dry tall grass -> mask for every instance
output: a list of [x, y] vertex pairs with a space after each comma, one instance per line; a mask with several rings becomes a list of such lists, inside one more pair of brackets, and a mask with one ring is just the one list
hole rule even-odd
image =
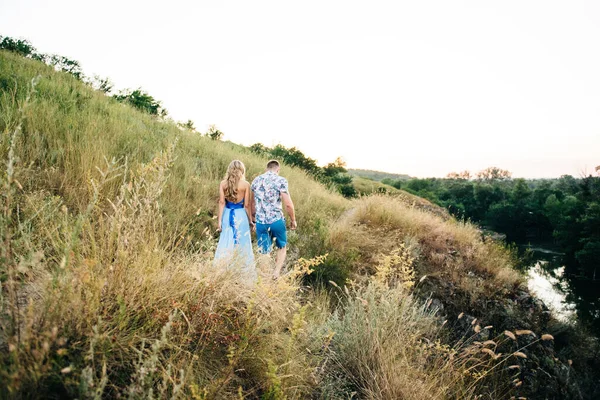
[[472, 302], [481, 297], [492, 297], [503, 294], [522, 283], [524, 279], [511, 266], [512, 259], [510, 253], [501, 246], [489, 240], [483, 239], [478, 229], [468, 223], [463, 223], [434, 214], [401, 199], [388, 196], [370, 196], [355, 202], [352, 210], [332, 224], [329, 239], [331, 247], [341, 252], [356, 254], [354, 269], [372, 273], [376, 261], [381, 254], [387, 254], [402, 242], [411, 243], [413, 250], [418, 256], [419, 274], [440, 278], [452, 282], [470, 296]]
[[[45, 221], [46, 238], [27, 234], [21, 222], [13, 239], [34, 250], [40, 243], [53, 244], [54, 248], [46, 249], [50, 257], [41, 256], [30, 260], [16, 253], [7, 255], [9, 300], [2, 303], [12, 311], [11, 318], [3, 323], [4, 330], [13, 333], [6, 337], [7, 354], [2, 358], [5, 389], [16, 397], [21, 393], [42, 393], [73, 397], [127, 396], [131, 398], [172, 397], [222, 398], [243, 393], [268, 393], [273, 390], [298, 399], [311, 390], [308, 359], [297, 353], [304, 353], [295, 325], [301, 309], [298, 295], [300, 279], [306, 263], [298, 263], [299, 270], [276, 284], [267, 279], [254, 286], [246, 285], [234, 268], [224, 268], [211, 262], [212, 254], [175, 251], [178, 237], [168, 237], [158, 200], [165, 186], [174, 151], [172, 147], [127, 175], [126, 167], [109, 163], [90, 184], [96, 193], [84, 212], [73, 216], [59, 203], [23, 211], [23, 218]], [[107, 199], [100, 195], [104, 186], [120, 180], [119, 198]], [[279, 367], [294, 364], [282, 378]]]

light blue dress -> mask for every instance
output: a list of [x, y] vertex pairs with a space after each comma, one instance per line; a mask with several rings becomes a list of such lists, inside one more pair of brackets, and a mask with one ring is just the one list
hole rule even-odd
[[215, 262], [222, 264], [230, 268], [240, 268], [242, 279], [247, 282], [255, 282], [257, 278], [251, 239], [251, 235], [249, 223], [246, 212], [244, 208], [244, 199], [238, 203], [234, 203], [227, 200], [223, 213], [221, 224], [222, 228], [215, 256]]

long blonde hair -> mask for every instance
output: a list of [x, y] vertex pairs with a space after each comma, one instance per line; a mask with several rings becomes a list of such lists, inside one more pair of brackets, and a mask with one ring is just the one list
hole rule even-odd
[[237, 201], [238, 188], [240, 180], [245, 179], [245, 167], [242, 161], [238, 160], [233, 160], [229, 165], [225, 177], [226, 184], [225, 191], [225, 198], [230, 201], [234, 202]]

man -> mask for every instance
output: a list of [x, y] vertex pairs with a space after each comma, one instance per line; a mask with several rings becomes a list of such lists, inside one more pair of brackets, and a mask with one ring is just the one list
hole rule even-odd
[[252, 210], [253, 221], [256, 225], [257, 242], [260, 254], [269, 254], [274, 240], [277, 248], [276, 261], [273, 279], [278, 279], [284, 263], [286, 255], [287, 236], [286, 227], [282, 206], [283, 204], [291, 220], [290, 229], [295, 230], [297, 226], [294, 206], [289, 193], [287, 180], [279, 175], [280, 165], [278, 161], [272, 160], [268, 162], [266, 172], [253, 180], [251, 187], [253, 193]]

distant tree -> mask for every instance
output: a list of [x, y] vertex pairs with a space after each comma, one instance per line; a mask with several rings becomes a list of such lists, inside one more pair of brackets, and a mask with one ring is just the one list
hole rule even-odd
[[271, 157], [282, 160], [285, 164], [298, 167], [317, 177], [322, 173], [322, 169], [317, 164], [315, 160], [308, 157], [298, 149], [294, 147], [290, 148], [286, 148], [285, 146], [278, 144], [271, 151]]
[[85, 77], [83, 71], [79, 62], [60, 55], [49, 55], [37, 52], [36, 48], [28, 41], [23, 39], [16, 39], [9, 37], [4, 37], [0, 36], [0, 49], [10, 51], [25, 57], [41, 61], [55, 68], [56, 70], [66, 72], [72, 75], [78, 79], [84, 81]]
[[349, 198], [353, 198], [358, 196], [358, 193], [355, 187], [351, 184], [346, 184], [338, 186], [339, 193], [340, 192], [344, 197]]
[[471, 178], [471, 174], [470, 171], [466, 170], [458, 173], [456, 172], [452, 172], [447, 175], [447, 179], [457, 179], [468, 180]]
[[345, 163], [340, 156], [333, 162], [328, 164], [324, 167], [319, 167], [314, 159], [308, 157], [298, 149], [294, 147], [288, 148], [280, 144], [270, 148], [260, 143], [256, 143], [248, 147], [252, 152], [259, 155], [276, 159], [281, 160], [284, 164], [297, 167], [305, 171], [322, 183], [330, 186], [346, 197], [357, 197], [357, 192], [352, 182], [352, 176], [348, 174]]
[[100, 76], [96, 75], [94, 77], [89, 83], [93, 88], [102, 92], [108, 95], [113, 90], [114, 86], [113, 82], [108, 78], [101, 78]]
[[580, 249], [575, 252], [575, 256], [580, 265], [580, 273], [593, 279], [597, 279], [600, 275], [600, 211], [600, 203], [596, 202], [590, 202], [587, 206], [578, 221], [581, 227], [580, 237], [579, 241], [580, 245]]
[[515, 180], [515, 184], [513, 188], [512, 194], [512, 198], [513, 202], [523, 207], [531, 195], [531, 191], [524, 178], [520, 178]]
[[332, 182], [338, 185], [351, 185], [353, 177], [349, 175], [342, 173], [338, 173], [338, 174], [330, 178], [331, 182]]
[[494, 203], [498, 203], [502, 201], [504, 197], [504, 192], [497, 186], [486, 183], [478, 184], [474, 187], [474, 203], [475, 203], [470, 216], [477, 220], [484, 220], [486, 212]]
[[334, 177], [338, 175], [339, 174], [343, 174], [348, 172], [346, 168], [346, 164], [341, 157], [338, 157], [335, 161], [326, 165], [323, 169], [324, 175], [328, 177]]
[[565, 194], [573, 195], [579, 191], [579, 184], [576, 178], [570, 175], [562, 175], [558, 180], [556, 184], [557, 189]]
[[256, 143], [252, 145], [248, 148], [254, 153], [263, 156], [270, 156], [271, 149], [261, 143]]
[[485, 181], [499, 181], [511, 179], [512, 173], [506, 170], [501, 169], [497, 167], [490, 167], [478, 172], [476, 175], [477, 179]]
[[44, 61], [45, 56], [36, 52], [38, 51], [35, 48], [29, 41], [21, 39], [14, 39], [10, 37], [4, 37], [0, 36], [0, 49], [10, 51], [18, 54], [24, 57], [31, 58], [41, 61]]
[[79, 80], [83, 80], [84, 76], [83, 71], [79, 62], [60, 55], [51, 55], [48, 61], [49, 65], [53, 66], [57, 70], [62, 71], [68, 73], [72, 75]]
[[117, 95], [112, 96], [119, 102], [127, 103], [140, 110], [149, 114], [164, 117], [167, 115], [167, 111], [162, 106], [160, 102], [156, 100], [150, 95], [140, 89], [133, 90], [127, 89], [122, 91]]
[[180, 128], [192, 131], [192, 132], [196, 132], [196, 129], [193, 121], [192, 120], [188, 120], [185, 122], [178, 122], [177, 124]]
[[215, 125], [210, 125], [206, 135], [207, 136], [213, 140], [222, 140], [223, 136], [224, 138], [224, 133], [221, 131], [217, 129]]

